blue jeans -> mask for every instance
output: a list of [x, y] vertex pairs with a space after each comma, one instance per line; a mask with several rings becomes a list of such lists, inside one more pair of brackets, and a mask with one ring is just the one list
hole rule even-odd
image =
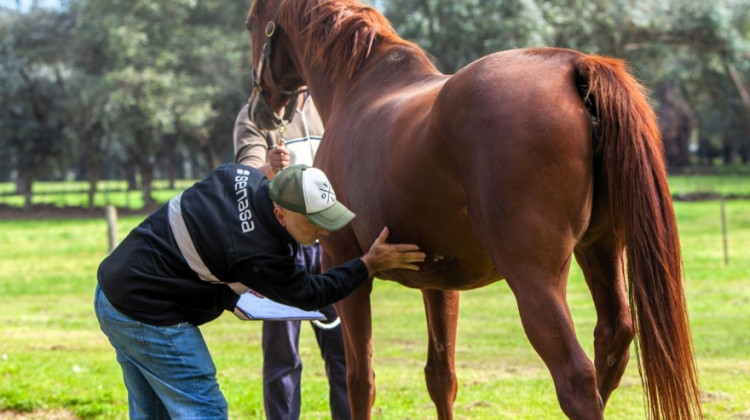
[[[263, 371], [264, 395], [264, 406], [267, 420], [296, 420], [300, 419], [301, 395], [301, 380], [302, 364], [298, 351], [300, 329], [301, 321], [264, 321], [262, 343], [264, 359]], [[329, 384], [329, 402], [332, 420], [349, 420], [350, 416], [346, 380], [346, 364], [344, 350], [342, 327], [338, 325], [333, 328], [319, 328], [313, 323], [314, 332], [324, 361]], [[320, 249], [318, 244], [300, 247], [297, 256], [297, 264], [304, 265], [312, 275], [320, 273]], [[319, 309], [326, 317], [325, 325], [337, 321], [337, 315], [332, 305]]]
[[95, 311], [102, 330], [116, 351], [117, 360], [122, 368], [124, 382], [128, 392], [129, 414], [131, 419], [228, 419], [227, 403], [218, 385], [214, 363], [199, 329], [188, 323], [166, 326], [154, 326], [134, 320], [113, 308], [97, 284], [94, 303]]

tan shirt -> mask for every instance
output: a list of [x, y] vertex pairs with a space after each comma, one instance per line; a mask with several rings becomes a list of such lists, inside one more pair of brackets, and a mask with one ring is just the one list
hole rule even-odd
[[278, 130], [267, 132], [258, 129], [248, 116], [248, 105], [244, 106], [237, 115], [234, 130], [234, 140], [235, 162], [257, 168], [266, 163], [268, 150], [283, 140], [290, 154], [290, 164], [306, 164], [312, 166], [313, 160], [324, 131], [323, 124], [311, 98], [307, 96], [304, 101], [301, 109], [297, 109], [292, 120], [288, 125], [284, 133], [280, 135]]

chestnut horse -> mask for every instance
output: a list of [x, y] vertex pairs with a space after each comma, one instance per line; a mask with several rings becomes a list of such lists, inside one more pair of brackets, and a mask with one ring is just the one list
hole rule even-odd
[[[246, 19], [253, 50], [255, 100], [249, 113], [258, 124], [270, 130], [288, 100], [307, 85], [327, 128], [314, 163], [330, 177], [340, 199], [358, 215], [348, 227], [322, 239], [326, 267], [360, 256], [387, 225], [393, 242], [415, 243], [429, 255], [418, 272], [392, 271], [377, 275], [422, 291], [429, 333], [425, 380], [440, 419], [450, 419], [457, 390], [454, 356], [460, 290], [475, 289], [505, 278], [514, 294], [525, 333], [551, 374], [562, 411], [573, 419], [603, 419], [604, 406], [624, 373], [634, 336], [649, 417], [668, 420], [701, 418], [702, 414], [681, 274], [681, 257], [676, 221], [667, 182], [660, 135], [653, 112], [642, 89], [619, 60], [554, 48], [535, 48], [504, 51], [481, 58], [452, 75], [441, 74], [418, 46], [399, 37], [379, 11], [353, 0], [256, 0]], [[348, 384], [353, 420], [369, 419], [376, 392], [372, 367], [370, 282], [337, 305], [345, 333]], [[578, 342], [566, 298], [567, 277], [573, 255], [582, 269], [597, 312], [592, 363]]]

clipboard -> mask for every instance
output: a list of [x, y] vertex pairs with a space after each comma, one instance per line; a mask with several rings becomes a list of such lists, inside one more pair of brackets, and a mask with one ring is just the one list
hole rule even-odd
[[233, 313], [239, 318], [243, 320], [325, 320], [326, 318], [321, 312], [315, 311], [307, 311], [291, 306], [276, 302], [251, 290], [246, 293], [241, 294]]

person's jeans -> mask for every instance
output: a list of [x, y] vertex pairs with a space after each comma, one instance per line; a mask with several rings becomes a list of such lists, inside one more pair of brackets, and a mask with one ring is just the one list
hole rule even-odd
[[227, 403], [218, 385], [215, 366], [199, 329], [191, 324], [185, 323], [169, 326], [154, 326], [134, 320], [113, 308], [97, 284], [94, 304], [100, 327], [116, 351], [117, 360], [122, 368], [124, 382], [128, 392], [129, 414], [131, 419], [228, 419]]
[[[301, 380], [302, 364], [298, 351], [300, 329], [301, 321], [264, 321], [263, 326], [262, 346], [264, 356], [263, 373], [264, 395], [264, 406], [267, 420], [296, 420], [300, 418], [301, 394]], [[325, 366], [329, 384], [329, 401], [332, 420], [350, 420], [350, 415], [346, 379], [346, 366], [342, 328], [337, 321], [337, 315], [332, 305], [320, 309], [327, 319], [324, 323], [334, 328], [320, 328], [312, 324]], [[320, 274], [320, 251], [319, 244], [298, 249], [297, 263], [305, 266], [311, 274]]]

